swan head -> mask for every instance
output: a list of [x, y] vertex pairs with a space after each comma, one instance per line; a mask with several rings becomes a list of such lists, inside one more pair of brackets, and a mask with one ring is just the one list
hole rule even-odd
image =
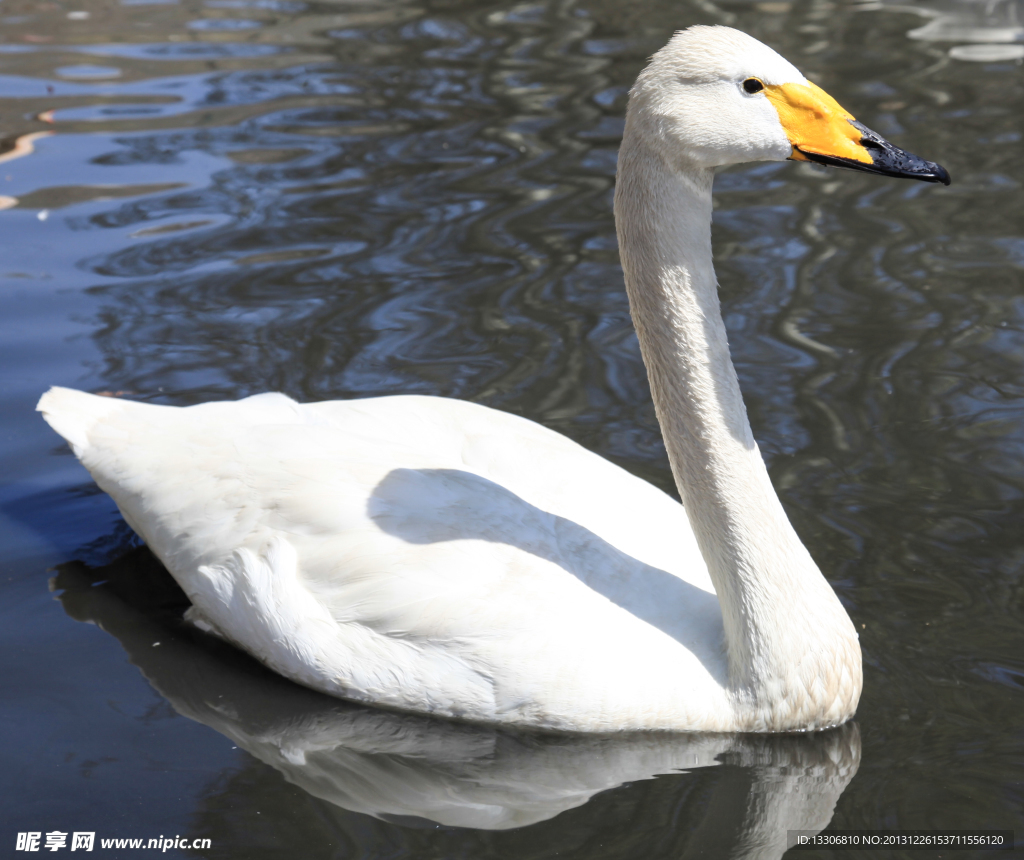
[[695, 26], [679, 32], [652, 59], [631, 89], [628, 122], [672, 166], [710, 168], [751, 161], [790, 160], [809, 161], [885, 175], [950, 184], [949, 174], [941, 166], [899, 149], [860, 123], [825, 92], [807, 79], [790, 63], [766, 45], [739, 31], [724, 26]]

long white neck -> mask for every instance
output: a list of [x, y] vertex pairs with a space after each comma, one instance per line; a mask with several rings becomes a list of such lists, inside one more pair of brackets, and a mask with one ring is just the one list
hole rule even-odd
[[638, 121], [630, 115], [620, 155], [615, 204], [620, 251], [630, 305], [675, 481], [721, 603], [730, 669], [730, 686], [739, 716], [752, 730], [806, 728], [842, 722], [854, 712], [861, 689], [860, 649], [852, 623], [792, 527], [773, 488], [751, 431], [721, 317], [711, 250], [712, 170], [667, 163], [657, 150], [645, 142]]

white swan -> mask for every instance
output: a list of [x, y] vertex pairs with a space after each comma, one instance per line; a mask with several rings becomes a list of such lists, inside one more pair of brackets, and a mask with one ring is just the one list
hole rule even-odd
[[[716, 780], [710, 799], [703, 790], [694, 796], [664, 783], [659, 791], [672, 795], [672, 816], [662, 817], [665, 795], [642, 790], [618, 797], [613, 814], [593, 823], [591, 838], [607, 844], [628, 820], [632, 829], [665, 827], [712, 855], [761, 860], [783, 857], [791, 830], [820, 831], [830, 822], [838, 799], [859, 768], [862, 748], [856, 721], [831, 731], [798, 736], [651, 732], [594, 735], [515, 731], [368, 708], [330, 698], [254, 670], [246, 657], [213, 647], [166, 622], [166, 617], [143, 609], [153, 591], [171, 598], [158, 563], [136, 552], [88, 573], [76, 562], [60, 566], [51, 584], [69, 617], [98, 626], [118, 641], [149, 683], [178, 713], [214, 729], [308, 793], [337, 806], [387, 820], [427, 819], [447, 826], [488, 830], [517, 829], [550, 819], [620, 785], [726, 763], [743, 769], [744, 778]], [[357, 850], [361, 840], [380, 835], [360, 822], [349, 855], [378, 856], [377, 849]], [[678, 826], [696, 814], [704, 821], [704, 830]], [[714, 807], [734, 811], [726, 825], [720, 816], [703, 814]], [[404, 851], [390, 841], [392, 855], [420, 856], [423, 848]], [[287, 818], [287, 808], [275, 803], [272, 815]], [[686, 857], [679, 842], [672, 853]]]
[[720, 315], [710, 247], [711, 185], [716, 165], [792, 158], [949, 183], [943, 168], [902, 152], [859, 124], [775, 52], [742, 33], [724, 27], [695, 27], [677, 34], [651, 61], [631, 92], [614, 205], [627, 290], [670, 460], [686, 510], [654, 487], [538, 424], [474, 404], [432, 397], [406, 396], [300, 405], [279, 394], [180, 408], [133, 403], [53, 388], [38, 407], [189, 595], [194, 622], [230, 640], [288, 678], [329, 694], [384, 706], [480, 721], [575, 731], [637, 730], [784, 731], [829, 727], [853, 716], [861, 690], [861, 654], [853, 624], [786, 519], [751, 434]]

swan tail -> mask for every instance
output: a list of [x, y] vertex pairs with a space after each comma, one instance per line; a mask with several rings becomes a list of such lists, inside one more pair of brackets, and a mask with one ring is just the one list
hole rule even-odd
[[97, 425], [125, 407], [124, 402], [112, 397], [99, 396], [61, 387], [53, 386], [40, 399], [36, 408], [51, 427], [68, 442], [77, 457], [81, 458], [82, 454], [90, 447], [90, 431]]

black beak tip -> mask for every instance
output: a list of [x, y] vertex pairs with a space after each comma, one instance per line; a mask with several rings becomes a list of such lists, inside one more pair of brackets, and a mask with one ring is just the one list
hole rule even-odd
[[949, 186], [951, 183], [951, 177], [947, 170], [942, 166], [935, 163], [931, 163], [933, 177], [935, 178], [931, 181], [940, 182], [945, 186]]
[[880, 135], [855, 120], [850, 120], [851, 124], [862, 133], [861, 143], [870, 152], [873, 164], [870, 168], [858, 168], [885, 175], [942, 184], [948, 187], [951, 183], [951, 178], [947, 170], [942, 166], [896, 147]]
[[876, 172], [894, 177], [912, 179], [933, 183], [940, 183], [946, 186], [951, 185], [951, 178], [947, 170], [940, 165], [900, 149], [883, 140], [884, 147], [872, 149], [873, 168]]

